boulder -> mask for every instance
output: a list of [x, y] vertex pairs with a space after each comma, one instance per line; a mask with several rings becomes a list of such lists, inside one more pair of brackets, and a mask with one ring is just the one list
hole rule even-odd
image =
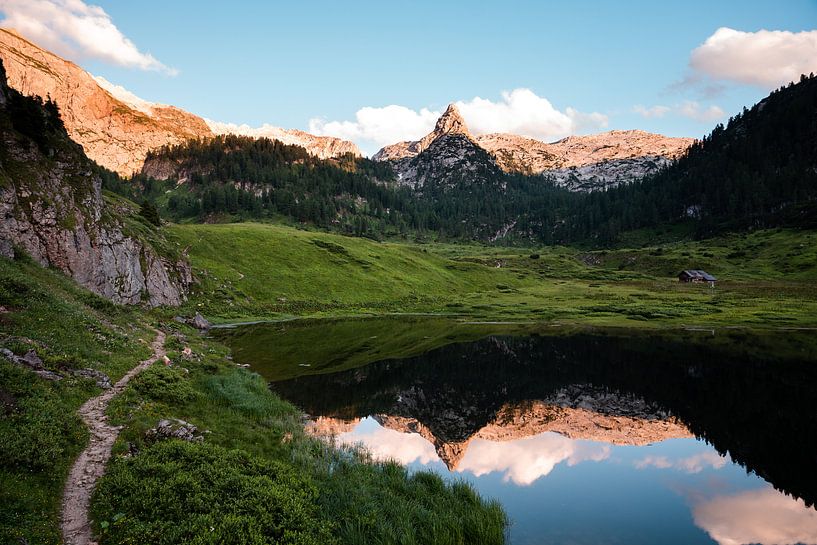
[[155, 427], [147, 431], [145, 436], [147, 441], [151, 443], [167, 439], [178, 439], [190, 442], [204, 442], [204, 437], [199, 432], [198, 428], [194, 425], [179, 419], [172, 418], [160, 420]]
[[197, 312], [193, 318], [187, 322], [194, 327], [200, 330], [208, 330], [211, 326], [210, 322], [204, 318], [201, 314]]

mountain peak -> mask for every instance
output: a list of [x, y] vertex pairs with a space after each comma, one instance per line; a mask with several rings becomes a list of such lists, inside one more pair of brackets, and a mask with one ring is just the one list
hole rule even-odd
[[434, 131], [429, 136], [434, 136], [435, 138], [444, 134], [461, 134], [471, 137], [465, 122], [456, 105], [451, 103], [437, 121]]

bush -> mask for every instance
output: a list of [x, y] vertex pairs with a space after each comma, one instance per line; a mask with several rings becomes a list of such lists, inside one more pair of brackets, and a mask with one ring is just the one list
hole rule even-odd
[[131, 384], [136, 391], [155, 400], [176, 404], [189, 401], [197, 397], [198, 393], [192, 388], [183, 370], [175, 367], [166, 366], [162, 363], [155, 363], [134, 378]]
[[57, 391], [59, 385], [46, 383], [28, 371], [16, 368], [4, 362], [0, 362], [0, 393], [6, 401], [0, 409], [0, 467], [24, 469], [28, 471], [38, 471], [53, 467], [55, 462], [77, 449], [85, 439], [85, 429], [75, 412]]
[[209, 544], [259, 545], [271, 543], [309, 545], [333, 544], [330, 523], [319, 518], [316, 502], [317, 490], [307, 476], [280, 462], [258, 458], [238, 450], [230, 450], [207, 444], [194, 444], [173, 440], [159, 443], [144, 450], [138, 456], [116, 460], [97, 488], [94, 503], [94, 518], [102, 544], [149, 543], [160, 545], [188, 543]]

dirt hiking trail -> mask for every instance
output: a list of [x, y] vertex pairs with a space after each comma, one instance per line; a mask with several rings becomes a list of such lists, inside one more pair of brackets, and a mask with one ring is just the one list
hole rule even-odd
[[114, 443], [117, 438], [121, 428], [108, 424], [106, 411], [111, 400], [123, 390], [131, 379], [158, 359], [165, 356], [164, 342], [165, 332], [157, 331], [157, 335], [151, 346], [153, 353], [151, 357], [141, 362], [129, 371], [111, 388], [85, 402], [78, 411], [90, 431], [90, 440], [73, 465], [65, 485], [62, 505], [61, 528], [65, 545], [93, 545], [89, 514], [90, 499], [97, 482], [104, 473]]

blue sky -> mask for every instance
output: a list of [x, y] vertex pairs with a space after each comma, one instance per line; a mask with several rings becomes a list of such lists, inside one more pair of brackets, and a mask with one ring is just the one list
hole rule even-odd
[[[68, 55], [93, 74], [100, 75], [147, 100], [172, 104], [214, 120], [332, 132], [355, 139], [371, 153], [386, 136], [361, 126], [358, 110], [369, 107], [377, 125], [393, 119], [377, 109], [395, 104], [417, 113], [426, 107], [429, 115], [408, 119], [401, 109], [394, 122], [408, 125], [396, 137], [424, 130], [430, 118], [452, 101], [463, 101], [470, 116], [494, 116], [481, 125], [516, 130], [544, 139], [561, 133], [636, 128], [677, 136], [702, 136], [718, 121], [767, 95], [773, 80], [752, 83], [746, 73], [730, 73], [730, 64], [760, 62], [757, 71], [771, 70], [770, 63], [782, 63], [761, 47], [754, 57], [716, 59], [702, 71], [690, 68], [691, 54], [722, 26], [751, 34], [761, 30], [790, 31], [800, 54], [817, 42], [817, 19], [817, 1], [665, 2], [619, 1], [580, 2], [509, 1], [503, 2], [277, 2], [160, 1], [0, 0], [0, 10], [13, 22], [17, 16], [48, 18], [30, 6], [49, 3], [75, 14], [86, 4], [100, 6], [111, 22], [138, 50], [177, 72], [141, 69], [107, 57], [82, 44]], [[541, 130], [522, 119], [506, 127], [496, 116], [527, 116], [525, 108], [540, 106], [532, 97], [548, 101], [555, 112], [541, 114], [542, 123], [557, 123]], [[529, 89], [528, 101], [502, 111], [503, 91]], [[66, 18], [51, 24], [49, 32], [72, 33]], [[472, 102], [475, 96], [486, 100], [481, 109]], [[733, 46], [745, 51], [744, 42], [734, 41]]]

